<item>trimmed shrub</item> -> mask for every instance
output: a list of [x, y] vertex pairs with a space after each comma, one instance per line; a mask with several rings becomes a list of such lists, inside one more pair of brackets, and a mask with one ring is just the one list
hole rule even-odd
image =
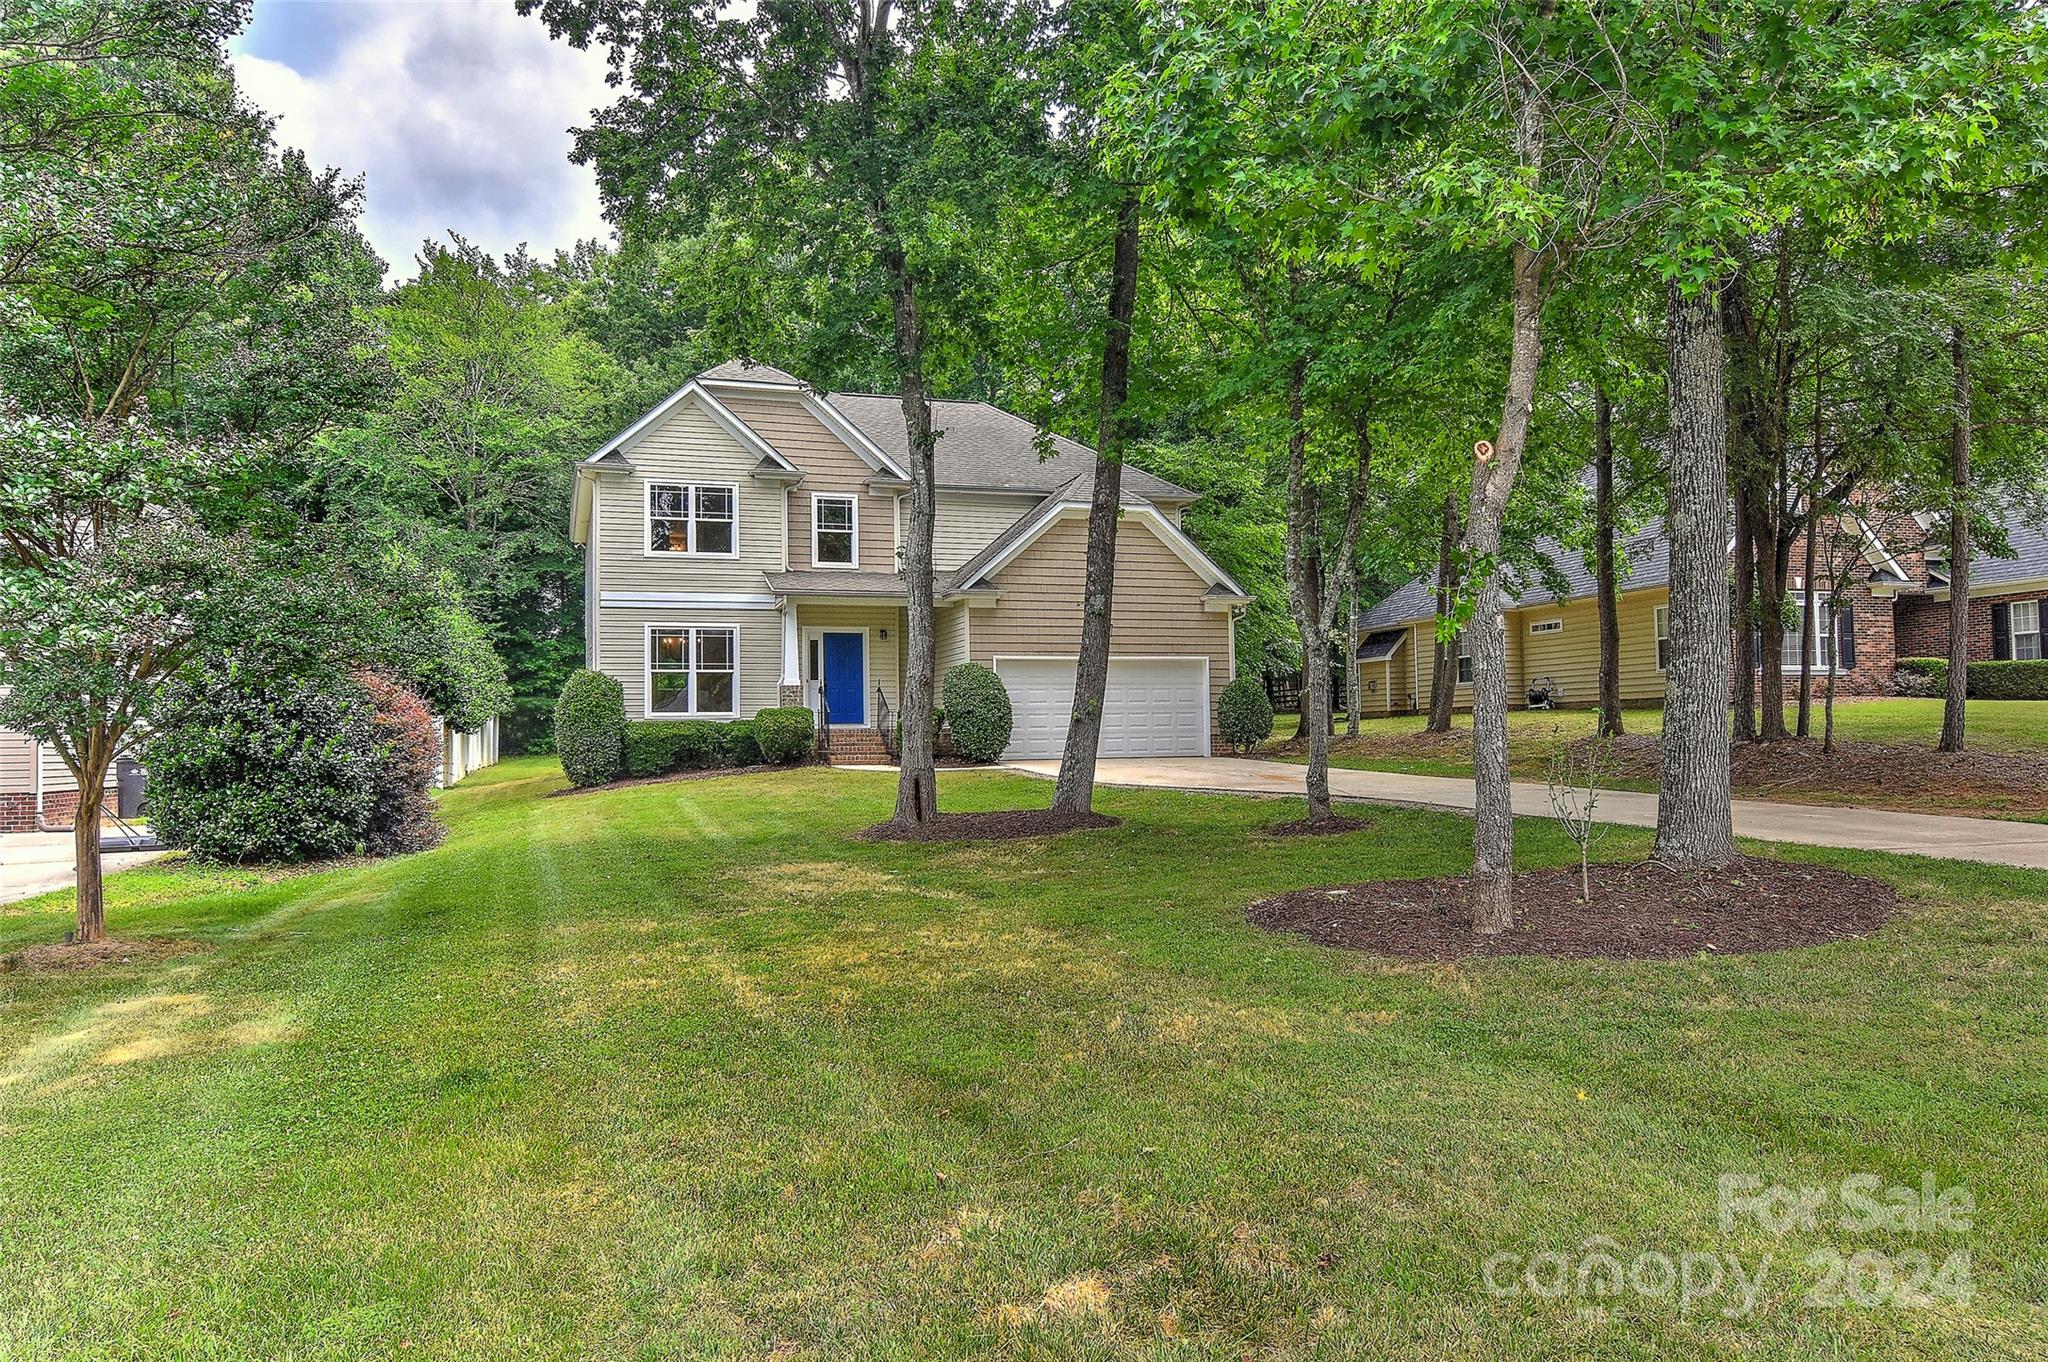
[[1968, 668], [1968, 693], [1972, 698], [2008, 700], [2048, 700], [2048, 659], [1971, 662]]
[[1248, 675], [1238, 677], [1227, 685], [1219, 696], [1217, 708], [1217, 725], [1223, 739], [1241, 752], [1249, 752], [1271, 735], [1274, 727], [1274, 712], [1271, 702], [1258, 678]]
[[214, 666], [168, 691], [143, 759], [149, 771], [152, 827], [161, 839], [202, 859], [236, 863], [301, 861], [349, 854], [361, 848], [375, 808], [383, 759], [366, 696], [343, 679], [265, 681], [229, 665]]
[[805, 759], [812, 751], [814, 740], [813, 714], [805, 707], [764, 709], [755, 716], [753, 723], [753, 736], [763, 760], [778, 764], [794, 764]]
[[580, 669], [569, 676], [555, 709], [555, 743], [565, 774], [577, 787], [600, 784], [618, 778], [624, 766], [626, 725], [622, 687], [617, 680], [598, 672]]
[[630, 776], [647, 776], [678, 770], [717, 766], [725, 761], [724, 725], [702, 720], [628, 722], [624, 737], [625, 771]]
[[1013, 708], [1002, 679], [993, 670], [975, 663], [961, 663], [949, 669], [944, 676], [942, 690], [943, 721], [948, 729], [956, 754], [974, 762], [994, 762], [1009, 744], [1013, 729]]
[[728, 765], [747, 766], [761, 764], [764, 758], [755, 730], [754, 720], [744, 719], [722, 724], [723, 756]]
[[[1971, 661], [1968, 665], [1966, 694], [1973, 699], [2030, 700], [2048, 700], [2048, 660]], [[1947, 688], [1948, 668], [1946, 660], [1938, 658], [1902, 658], [1896, 662], [1895, 687], [1901, 695], [1932, 697], [1945, 696]]]
[[355, 677], [371, 707], [370, 723], [378, 754], [372, 809], [364, 834], [365, 848], [373, 855], [409, 854], [438, 846], [445, 834], [430, 793], [441, 749], [433, 715], [422, 698], [402, 683], [372, 671]]

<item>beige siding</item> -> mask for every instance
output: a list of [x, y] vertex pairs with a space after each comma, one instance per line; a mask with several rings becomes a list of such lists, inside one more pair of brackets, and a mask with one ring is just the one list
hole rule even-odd
[[0, 794], [31, 792], [34, 787], [33, 770], [33, 743], [26, 735], [7, 730], [0, 730]]
[[[866, 719], [873, 722], [873, 692], [879, 685], [892, 711], [900, 707], [904, 610], [901, 606], [828, 603], [800, 603], [798, 609], [800, 644], [808, 667], [809, 631], [816, 629], [839, 630], [865, 630], [867, 637], [867, 678], [865, 690]], [[771, 616], [779, 626], [780, 615]]]
[[[1361, 715], [1367, 717], [1409, 713], [1409, 697], [1413, 689], [1410, 661], [1413, 635], [1403, 638], [1390, 658], [1382, 661], [1357, 661], [1361, 683]], [[1345, 697], [1337, 697], [1337, 703], [1344, 703]]]
[[[604, 592], [764, 592], [762, 572], [782, 570], [784, 551], [782, 488], [753, 481], [749, 475], [759, 459], [692, 401], [682, 405], [625, 451], [636, 470], [630, 475], [600, 475], [593, 514], [599, 519], [597, 559]], [[712, 480], [736, 485], [738, 505], [737, 559], [647, 553], [646, 500], [649, 482]]]
[[969, 660], [970, 611], [965, 605], [939, 608], [935, 613], [935, 636], [937, 664], [941, 677], [946, 669]]
[[815, 493], [851, 494], [857, 496], [859, 569], [865, 571], [894, 571], [894, 511], [892, 498], [866, 492], [864, 484], [876, 471], [797, 402], [770, 398], [734, 396], [723, 401], [727, 408], [805, 473], [803, 481], [790, 491], [788, 561], [792, 570], [815, 568], [812, 546], [812, 498]]
[[[1141, 522], [1127, 519], [1119, 527], [1111, 651], [1114, 656], [1208, 656], [1212, 723], [1215, 698], [1230, 679], [1231, 624], [1228, 612], [1205, 610], [1201, 599], [1207, 584]], [[1056, 524], [992, 578], [1001, 595], [997, 605], [972, 610], [970, 652], [973, 660], [992, 667], [996, 656], [1069, 656], [1077, 653], [1086, 555], [1086, 519], [1076, 517]]]
[[738, 629], [737, 708], [742, 717], [777, 704], [781, 670], [782, 616], [775, 610], [730, 611], [674, 608], [650, 609], [613, 607], [602, 612], [599, 635], [600, 669], [621, 681], [628, 718], [647, 718], [648, 686], [647, 633], [651, 626], [724, 626]]
[[1031, 497], [990, 496], [942, 492], [938, 494], [934, 535], [934, 562], [937, 570], [944, 571], [960, 567], [1040, 502], [1043, 498]]
[[[1563, 704], [1577, 706], [1597, 703], [1599, 654], [1597, 605], [1590, 599], [1561, 605], [1537, 605], [1506, 612], [1510, 705], [1522, 705], [1530, 682], [1549, 678], [1561, 687]], [[1664, 695], [1664, 676], [1656, 667], [1655, 609], [1666, 604], [1669, 593], [1660, 588], [1622, 595], [1619, 605], [1621, 691], [1624, 703], [1659, 705]], [[1411, 624], [1409, 638], [1402, 651], [1418, 709], [1426, 710], [1430, 702], [1433, 658], [1434, 621]], [[1563, 630], [1550, 634], [1530, 634], [1531, 624], [1552, 619], [1563, 620]], [[1461, 709], [1471, 704], [1471, 686], [1460, 685], [1455, 703]]]

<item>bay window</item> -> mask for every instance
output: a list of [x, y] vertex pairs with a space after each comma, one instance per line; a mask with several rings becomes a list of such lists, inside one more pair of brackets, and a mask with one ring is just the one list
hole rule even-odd
[[648, 552], [730, 557], [736, 554], [737, 488], [731, 484], [658, 483], [647, 486]]
[[655, 626], [649, 630], [649, 715], [728, 717], [736, 713], [737, 630], [729, 627]]

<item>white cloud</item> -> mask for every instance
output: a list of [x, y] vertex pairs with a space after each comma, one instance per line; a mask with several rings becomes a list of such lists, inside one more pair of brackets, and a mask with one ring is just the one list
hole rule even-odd
[[609, 102], [602, 55], [550, 40], [541, 22], [518, 16], [510, 3], [449, 2], [351, 4], [345, 29], [330, 32], [339, 47], [303, 64], [313, 73], [241, 49], [231, 59], [251, 102], [277, 116], [279, 141], [303, 149], [312, 163], [366, 176], [365, 233], [387, 263], [387, 278], [410, 277], [421, 241], [454, 230], [497, 254], [525, 241], [540, 255], [584, 237], [608, 237], [591, 172], [568, 161], [571, 126], [586, 124], [591, 110]]

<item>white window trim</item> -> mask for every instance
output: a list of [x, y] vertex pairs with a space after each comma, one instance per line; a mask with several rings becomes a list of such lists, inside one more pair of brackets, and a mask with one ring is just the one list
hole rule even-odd
[[1453, 639], [1454, 664], [1454, 685], [1460, 687], [1470, 687], [1473, 683], [1474, 671], [1468, 631], [1460, 631]]
[[[697, 718], [712, 719], [735, 719], [739, 716], [741, 685], [741, 631], [737, 625], [720, 623], [650, 623], [643, 631], [643, 719], [654, 720]], [[695, 664], [698, 648], [696, 634], [707, 629], [731, 632], [733, 640], [733, 708], [725, 711], [705, 711], [694, 708], [699, 692], [693, 681], [698, 670]], [[653, 707], [654, 637], [661, 633], [685, 633], [689, 635], [688, 653], [690, 661], [683, 673], [693, 678], [690, 693], [692, 708], [686, 711], [655, 711]]]
[[[811, 547], [813, 568], [856, 571], [860, 568], [859, 557], [860, 499], [857, 494], [836, 492], [813, 492], [811, 496], [812, 524]], [[851, 532], [852, 555], [849, 562], [828, 564], [822, 561], [819, 551], [821, 529], [819, 514], [820, 503], [827, 500], [846, 502], [851, 508]]]
[[1529, 626], [1529, 632], [1532, 636], [1561, 634], [1564, 630], [1564, 621], [1560, 616], [1531, 622]]
[[[1802, 623], [1801, 634], [1801, 650], [1811, 658], [1811, 675], [1826, 676], [1838, 674], [1839, 670], [1835, 664], [1835, 654], [1839, 647], [1839, 636], [1833, 616], [1829, 619], [1829, 660], [1824, 663], [1816, 648], [1818, 632], [1816, 627], [1822, 593], [1812, 593], [1802, 589], [1793, 589], [1786, 594], [1798, 598]], [[1797, 675], [1804, 660], [1786, 661], [1781, 646], [1780, 669], [1789, 675]]]
[[[738, 484], [731, 482], [650, 478], [641, 484], [641, 503], [643, 526], [640, 544], [643, 557], [659, 559], [691, 559], [721, 561], [733, 561], [740, 557], [741, 502]], [[684, 488], [689, 493], [689, 538], [694, 545], [696, 520], [696, 494], [699, 489], [719, 489], [729, 492], [732, 506], [732, 551], [720, 553], [703, 553], [694, 549], [683, 551], [659, 550], [652, 548], [652, 499], [656, 488]]]
[[1666, 655], [1669, 650], [1670, 641], [1669, 620], [1669, 605], [1657, 605], [1653, 609], [1653, 657], [1656, 663], [1656, 669], [1659, 674], [1669, 672]]
[[[2013, 660], [2037, 660], [2048, 656], [2048, 650], [2043, 647], [2048, 640], [2045, 636], [2038, 601], [2015, 600], [2008, 604], [2008, 647]], [[2034, 611], [2034, 628], [2030, 630], [2020, 630], [2013, 613], [2024, 608]], [[2035, 641], [2035, 652], [2032, 658], [2021, 657], [2019, 640], [2023, 637], [2032, 637]]]

